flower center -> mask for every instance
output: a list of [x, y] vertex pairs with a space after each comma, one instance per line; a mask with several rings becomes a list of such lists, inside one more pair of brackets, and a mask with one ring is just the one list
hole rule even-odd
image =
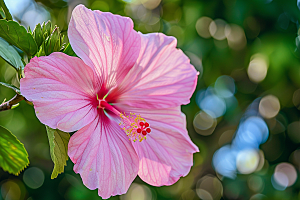
[[149, 123], [143, 118], [139, 115], [137, 115], [134, 113], [130, 113], [130, 115], [121, 114], [120, 117], [121, 117], [121, 121], [119, 124], [129, 138], [129, 139], [134, 141], [134, 142], [138, 140], [140, 142], [146, 139], [146, 135], [151, 132], [151, 129]]
[[119, 112], [117, 109], [108, 103], [103, 99], [99, 100], [100, 99], [97, 99], [99, 103], [97, 108], [99, 109], [108, 110], [112, 112], [121, 118], [121, 122], [119, 124], [126, 134], [129, 138], [129, 140], [131, 140], [135, 142], [138, 141], [140, 142], [147, 138], [145, 136], [151, 132], [150, 124], [143, 118], [139, 115], [137, 115], [134, 113], [130, 113], [130, 115], [127, 115], [124, 113]]

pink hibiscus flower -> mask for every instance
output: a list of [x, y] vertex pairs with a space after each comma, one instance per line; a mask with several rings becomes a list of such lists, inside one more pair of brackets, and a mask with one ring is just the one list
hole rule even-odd
[[41, 122], [53, 128], [68, 132], [77, 131], [70, 139], [68, 146], [68, 155], [74, 163], [74, 171], [80, 174], [84, 184], [90, 189], [98, 189], [98, 194], [105, 199], [113, 195], [124, 194], [137, 175], [144, 181], [155, 186], [170, 185], [176, 182], [180, 177], [188, 174], [193, 163], [193, 154], [199, 150], [192, 142], [187, 133], [185, 116], [180, 109], [181, 104], [188, 104], [197, 82], [197, 72], [181, 50], [176, 49], [176, 39], [160, 33], [142, 34], [133, 30], [133, 21], [129, 18], [98, 11], [92, 11], [79, 4], [73, 11], [68, 30], [68, 35], [72, 48], [81, 59], [57, 52], [45, 57], [33, 58], [25, 68], [25, 78], [21, 79], [21, 92], [28, 100], [33, 102], [37, 116]]

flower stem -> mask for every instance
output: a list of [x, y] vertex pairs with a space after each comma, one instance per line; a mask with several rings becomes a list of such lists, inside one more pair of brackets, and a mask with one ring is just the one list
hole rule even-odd
[[22, 95], [18, 94], [16, 94], [13, 98], [8, 101], [1, 104], [0, 107], [0, 111], [3, 111], [11, 109], [12, 107], [18, 103], [23, 100], [25, 100], [25, 99]]

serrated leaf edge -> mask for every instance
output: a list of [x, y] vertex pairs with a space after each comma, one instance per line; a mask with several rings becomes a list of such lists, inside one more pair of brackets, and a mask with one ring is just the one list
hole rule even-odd
[[27, 163], [25, 166], [16, 173], [9, 172], [9, 171], [4, 169], [1, 167], [3, 171], [7, 172], [16, 176], [18, 176], [23, 170], [29, 166], [30, 162], [28, 158], [29, 156], [27, 151], [23, 143], [20, 142], [15, 135], [10, 132], [12, 131], [10, 131], [6, 128], [1, 125], [0, 126], [1, 127], [5, 129], [10, 133], [11, 133], [12, 136], [15, 137], [15, 138], [21, 145], [25, 150]]

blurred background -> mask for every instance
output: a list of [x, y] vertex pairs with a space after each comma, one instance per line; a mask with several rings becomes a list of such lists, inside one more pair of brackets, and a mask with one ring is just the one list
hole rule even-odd
[[[68, 22], [73, 8], [80, 3], [90, 8], [131, 17], [135, 25], [135, 29], [143, 33], [160, 32], [177, 37], [179, 47], [186, 53], [195, 67], [200, 73], [197, 87], [190, 104], [182, 107], [183, 112], [187, 115], [187, 126], [190, 136], [201, 152], [194, 155], [194, 164], [188, 176], [182, 178], [173, 186], [153, 187], [146, 184], [137, 177], [126, 194], [110, 198], [116, 200], [139, 200], [172, 199], [191, 200], [248, 199], [252, 200], [269, 199], [300, 199], [300, 181], [298, 177], [300, 168], [300, 111], [300, 48], [300, 38], [298, 29], [300, 17], [300, 2], [293, 0], [286, 1], [278, 0], [165, 0], [4, 0], [15, 20], [33, 31], [36, 24], [49, 20], [60, 27], [63, 34], [67, 34]], [[35, 116], [33, 108], [22, 101], [18, 108], [0, 113], [0, 124], [12, 131], [25, 146], [29, 154], [30, 165], [18, 176], [11, 175], [0, 170], [0, 199], [11, 200], [42, 200], [65, 199], [69, 200], [100, 199], [96, 190], [91, 191], [83, 185], [79, 175], [74, 173], [72, 161], [68, 161], [65, 172], [52, 181], [50, 177], [53, 167], [50, 157], [48, 140], [45, 128]], [[15, 70], [0, 58], [0, 81], [18, 85]], [[0, 85], [0, 101], [12, 98], [15, 93], [11, 90]]]

